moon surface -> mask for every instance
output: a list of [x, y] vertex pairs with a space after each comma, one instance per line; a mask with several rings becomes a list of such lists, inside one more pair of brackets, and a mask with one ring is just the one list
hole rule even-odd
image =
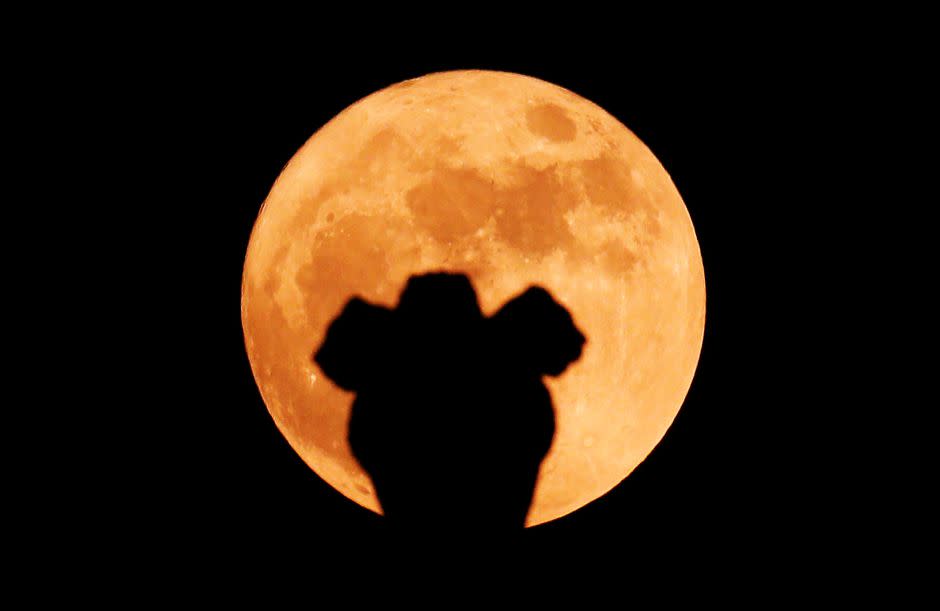
[[649, 454], [671, 425], [690, 387], [703, 341], [706, 296], [702, 258], [690, 216], [673, 182], [651, 151], [628, 129], [600, 107], [561, 87], [523, 75], [486, 71], [459, 71], [433, 74], [392, 85], [353, 104], [316, 132], [287, 164], [264, 203], [252, 233], [244, 267], [241, 305], [245, 342], [253, 373], [270, 414], [292, 447], [317, 474], [352, 501], [381, 513], [371, 481], [352, 456], [346, 439], [352, 396], [330, 383], [311, 360], [329, 324], [352, 295], [393, 308], [409, 275], [436, 270], [463, 272], [471, 277], [487, 316], [531, 284], [543, 285], [566, 307], [588, 339], [582, 357], [557, 379], [547, 378], [556, 409], [556, 436], [542, 467], [526, 525], [532, 526], [566, 515], [614, 488]]

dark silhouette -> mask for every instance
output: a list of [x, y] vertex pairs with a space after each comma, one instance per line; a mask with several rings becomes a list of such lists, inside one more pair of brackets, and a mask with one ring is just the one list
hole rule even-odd
[[558, 376], [580, 356], [585, 339], [573, 322], [569, 312], [540, 287], [532, 286], [488, 318], [481, 313], [474, 289], [466, 275], [435, 273], [410, 278], [395, 309], [383, 308], [353, 297], [333, 322], [313, 359], [336, 385], [356, 393], [349, 425], [349, 441], [353, 452], [373, 482], [389, 525], [410, 533], [455, 536], [501, 536], [523, 528], [541, 463], [553, 440], [555, 424], [551, 398], [541, 376]]

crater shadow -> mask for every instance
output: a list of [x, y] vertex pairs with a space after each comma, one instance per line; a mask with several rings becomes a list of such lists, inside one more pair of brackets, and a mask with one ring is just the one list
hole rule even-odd
[[324, 340], [312, 357], [327, 377], [344, 390], [356, 392], [347, 434], [352, 452], [372, 480], [389, 528], [409, 535], [491, 539], [523, 530], [542, 461], [552, 445], [555, 428], [554, 407], [543, 376], [559, 376], [580, 356], [586, 339], [568, 312], [546, 289], [533, 285], [487, 317], [481, 311], [474, 288], [466, 274], [432, 273], [410, 277], [393, 310], [353, 297], [330, 324]]

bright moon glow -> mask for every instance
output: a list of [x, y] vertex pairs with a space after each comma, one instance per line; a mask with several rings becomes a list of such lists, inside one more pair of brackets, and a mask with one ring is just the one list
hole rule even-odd
[[557, 379], [547, 379], [556, 409], [556, 437], [543, 465], [526, 525], [540, 524], [572, 512], [616, 486], [650, 453], [673, 421], [689, 389], [701, 350], [705, 313], [704, 271], [698, 244], [686, 206], [662, 165], [636, 136], [603, 109], [563, 88], [522, 75], [485, 71], [462, 71], [434, 74], [393, 85], [348, 107], [310, 138], [286, 166], [263, 205], [252, 234], [245, 263], [242, 292], [242, 318], [248, 356], [263, 399], [281, 432], [312, 470], [347, 497], [376, 512], [381, 510], [370, 480], [353, 457], [347, 444], [347, 426], [353, 395], [336, 388], [310, 360], [331, 321], [352, 295], [393, 308], [409, 275], [436, 270], [459, 271], [470, 275], [486, 315], [533, 283], [547, 288], [571, 313], [588, 340], [582, 357]]

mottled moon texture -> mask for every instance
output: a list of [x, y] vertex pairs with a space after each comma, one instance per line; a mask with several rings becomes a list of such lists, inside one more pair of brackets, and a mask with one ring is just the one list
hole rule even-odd
[[[559, 378], [547, 380], [555, 404], [557, 429], [552, 448], [544, 461], [526, 525], [537, 525], [568, 514], [615, 487], [650, 453], [672, 423], [690, 387], [702, 345], [705, 315], [705, 289], [702, 259], [690, 216], [671, 178], [650, 150], [628, 129], [600, 107], [563, 88], [523, 75], [486, 71], [457, 71], [427, 75], [388, 87], [353, 104], [316, 132], [287, 164], [264, 203], [252, 233], [243, 272], [242, 319], [248, 356], [261, 394], [277, 426], [306, 463], [343, 495], [376, 512], [382, 511], [371, 483], [347, 445], [347, 425], [353, 396], [332, 385], [310, 359], [331, 321], [353, 295], [393, 308], [408, 276], [437, 269], [469, 273], [487, 315], [533, 283], [545, 287], [568, 308], [588, 339], [582, 357]], [[429, 481], [428, 486], [455, 484]]]

